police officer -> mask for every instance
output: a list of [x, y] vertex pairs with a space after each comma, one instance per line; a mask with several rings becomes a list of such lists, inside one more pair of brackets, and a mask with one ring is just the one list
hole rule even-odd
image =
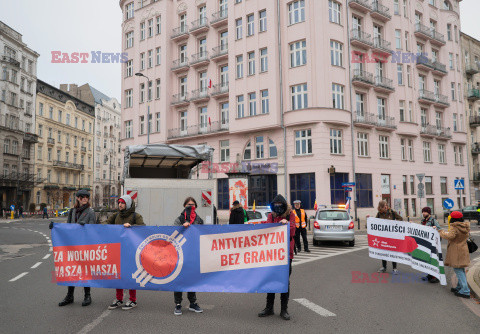
[[301, 250], [300, 234], [302, 236], [304, 247], [304, 251], [309, 253], [310, 251], [308, 247], [307, 233], [306, 228], [306, 214], [304, 210], [305, 209], [301, 209], [301, 200], [294, 200], [294, 208], [296, 228], [295, 239], [296, 248], [299, 253]]

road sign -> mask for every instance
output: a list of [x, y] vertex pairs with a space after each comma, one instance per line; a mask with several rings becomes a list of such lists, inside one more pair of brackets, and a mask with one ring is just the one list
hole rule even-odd
[[419, 198], [423, 198], [425, 197], [425, 193], [424, 190], [417, 190], [417, 197]]
[[346, 192], [351, 191], [353, 191], [353, 188], [349, 188], [347, 187], [345, 188], [344, 188]]
[[202, 190], [202, 207], [210, 207], [212, 204], [212, 191], [210, 190]]
[[418, 190], [423, 191], [425, 187], [423, 183], [418, 183], [417, 188]]
[[348, 182], [346, 183], [342, 183], [342, 187], [355, 187], [355, 182]]
[[448, 210], [452, 208], [453, 208], [454, 204], [454, 201], [451, 199], [447, 198], [443, 203], [444, 208]]
[[420, 174], [416, 174], [417, 178], [418, 178], [419, 182], [422, 182], [425, 176], [425, 174], [423, 173], [418, 173]]
[[15, 206], [13, 205], [11, 205], [10, 208], [11, 211], [14, 211], [15, 210]]
[[347, 196], [346, 199], [346, 200], [350, 200], [350, 202], [352, 198]]
[[458, 180], [454, 180], [455, 190], [463, 190], [465, 188], [464, 184], [464, 180], [462, 179], [456, 179]]

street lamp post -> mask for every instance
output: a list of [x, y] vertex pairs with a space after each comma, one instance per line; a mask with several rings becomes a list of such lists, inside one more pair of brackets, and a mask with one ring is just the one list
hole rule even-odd
[[107, 202], [109, 207], [111, 208], [111, 196], [112, 196], [111, 192], [111, 188], [112, 178], [111, 179], [112, 171], [112, 158], [113, 150], [111, 149], [105, 153], [104, 157], [109, 159], [109, 187], [108, 202]]
[[147, 108], [147, 144], [151, 143], [150, 142], [150, 109], [150, 105], [149, 103], [151, 99], [148, 96], [149, 89], [150, 79], [142, 73], [138, 72], [134, 75], [141, 77], [145, 77], [147, 80], [147, 101], [148, 99]]

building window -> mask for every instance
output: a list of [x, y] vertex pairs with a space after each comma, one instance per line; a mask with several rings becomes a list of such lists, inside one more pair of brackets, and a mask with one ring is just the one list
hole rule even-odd
[[403, 72], [403, 64], [397, 64], [397, 75], [398, 85], [404, 85]]
[[312, 144], [311, 131], [312, 130], [309, 129], [305, 130], [301, 130], [295, 131], [295, 154], [297, 155], [301, 155], [312, 154]]
[[402, 49], [401, 36], [401, 30], [395, 30], [395, 45], [396, 49]]
[[4, 142], [4, 154], [9, 154], [10, 152], [10, 139], [5, 139]]
[[145, 38], [145, 22], [141, 22], [140, 25], [140, 40], [144, 40]]
[[160, 97], [160, 90], [161, 92], [160, 87], [161, 87], [160, 84], [160, 82], [161, 84], [160, 79], [156, 79], [156, 89], [155, 87], [156, 95], [156, 99], [159, 99]]
[[229, 181], [228, 177], [223, 179], [217, 179], [217, 185], [218, 193], [217, 197], [218, 201], [218, 209], [221, 210], [228, 210], [230, 205], [229, 200]]
[[445, 145], [441, 144], [438, 145], [439, 162], [439, 163], [443, 164], [446, 163], [445, 156]]
[[148, 22], [148, 37], [152, 37], [153, 35], [153, 19], [150, 19]]
[[244, 160], [251, 160], [251, 142], [248, 142], [245, 148], [244, 153]]
[[299, 1], [294, 1], [288, 4], [289, 22], [290, 25], [305, 21], [305, 0], [297, 0]]
[[363, 157], [367, 157], [369, 156], [368, 141], [368, 134], [359, 132], [360, 133], [357, 133], [357, 151], [358, 156]]
[[261, 93], [261, 113], [264, 114], [268, 114], [269, 112], [269, 99], [268, 90], [263, 90], [259, 93]]
[[395, 0], [393, 1], [394, 5], [394, 14], [396, 15], [400, 15], [400, 11], [399, 0]]
[[260, 49], [260, 66], [261, 64], [260, 72], [267, 72], [268, 70], [268, 53], [267, 48], [262, 48], [264, 49]]
[[257, 136], [255, 139], [255, 143], [256, 159], [263, 159], [264, 157], [264, 137], [262, 136]]
[[407, 184], [408, 186], [407, 180], [407, 176], [405, 175], [402, 176], [403, 188], [403, 193], [404, 195], [408, 195], [408, 191]]
[[248, 53], [248, 75], [254, 75], [255, 73], [255, 52], [253, 51]]
[[[145, 133], [145, 116], [140, 116], [140, 135], [146, 134]], [[104, 148], [106, 148], [106, 139], [104, 139]]]
[[237, 96], [237, 116], [238, 118], [242, 118], [245, 117], [244, 108], [244, 95], [241, 95]]
[[349, 181], [348, 173], [340, 173], [336, 172], [335, 174], [330, 174], [330, 186], [331, 204], [345, 204], [346, 202], [346, 198], [347, 194], [342, 186], [342, 184]]
[[433, 194], [432, 177], [430, 176], [425, 176], [425, 191], [426, 195], [431, 195]]
[[230, 159], [229, 140], [224, 140], [220, 141], [220, 162], [229, 162], [230, 160]]
[[400, 122], [404, 122], [406, 121], [405, 112], [405, 102], [404, 100], [400, 100], [399, 103], [400, 120]]
[[428, 142], [423, 142], [423, 150], [424, 162], [431, 162], [431, 144]]
[[441, 194], [443, 195], [448, 194], [447, 179], [447, 177], [440, 177]]
[[156, 64], [157, 66], [161, 64], [161, 47], [157, 47], [156, 50]]
[[315, 173], [304, 173], [300, 174], [290, 174], [290, 200], [300, 200], [302, 203], [302, 208], [305, 209], [310, 210], [314, 209], [314, 205], [316, 198], [316, 192]]
[[161, 32], [161, 16], [157, 16], [156, 19], [156, 34], [160, 34]]
[[200, 117], [199, 121], [200, 125], [200, 129], [202, 132], [206, 132], [207, 130], [208, 120], [207, 107], [203, 107], [199, 108], [199, 113]]
[[332, 84], [332, 94], [333, 108], [340, 109], [344, 109], [344, 86], [337, 84]]
[[357, 207], [362, 208], [369, 208], [373, 207], [373, 195], [372, 178], [372, 174], [367, 174], [357, 173], [355, 177], [356, 179], [356, 185], [355, 189], [357, 201], [356, 203]]
[[243, 35], [243, 25], [242, 18], [240, 18], [236, 20], [236, 38], [237, 40], [242, 39]]
[[269, 156], [270, 158], [274, 158], [277, 157], [277, 150], [276, 146], [272, 140], [270, 138], [269, 141]]
[[342, 131], [340, 130], [334, 129], [330, 129], [330, 153], [333, 154], [342, 154]]
[[402, 161], [406, 161], [407, 160], [406, 153], [406, 140], [404, 139], [402, 139], [400, 140], [401, 144], [401, 159]]
[[251, 15], [247, 15], [247, 36], [252, 36], [254, 33], [254, 14], [249, 14]]
[[[130, 108], [133, 107], [133, 90], [131, 89], [127, 90], [126, 89], [125, 94], [126, 108]], [[67, 120], [69, 124], [69, 115], [67, 115]]]
[[160, 132], [161, 119], [160, 118], [160, 112], [157, 112], [156, 115], [155, 130], [156, 132]]
[[259, 32], [263, 32], [267, 30], [267, 23], [266, 10], [263, 10], [259, 12]]
[[132, 138], [132, 121], [130, 120], [131, 121], [126, 121], [125, 124], [125, 138]]
[[134, 32], [132, 31], [128, 32], [127, 32], [125, 36], [126, 49], [133, 47], [134, 41]]
[[329, 21], [334, 23], [341, 24], [340, 16], [341, 14], [341, 6], [338, 2], [331, 0], [328, 1], [329, 5]]
[[250, 116], [254, 116], [257, 114], [256, 111], [256, 93], [254, 92], [248, 94], [249, 98], [249, 114]]
[[299, 84], [301, 85], [296, 85], [291, 87], [292, 101], [292, 110], [304, 109], [308, 107], [307, 85], [308, 84]]
[[133, 18], [134, 14], [134, 2], [130, 2], [132, 3], [128, 3], [125, 8], [125, 19], [127, 20], [131, 18]]
[[290, 65], [291, 67], [295, 67], [305, 65], [307, 60], [306, 55], [306, 41], [305, 40], [296, 42], [290, 44]]
[[334, 41], [330, 41], [331, 53], [331, 65], [336, 66], [343, 66], [343, 46], [341, 43]]
[[187, 130], [187, 111], [183, 111], [181, 112], [180, 113], [180, 131], [182, 132], [186, 132]]
[[243, 78], [243, 55], [238, 55], [240, 56], [236, 56], [236, 78], [238, 79]]
[[379, 155], [381, 159], [388, 159], [389, 157], [389, 153], [388, 138], [389, 137], [380, 135], [379, 138]]

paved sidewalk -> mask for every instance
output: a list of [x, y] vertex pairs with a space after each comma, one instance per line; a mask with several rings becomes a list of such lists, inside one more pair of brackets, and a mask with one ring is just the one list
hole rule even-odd
[[467, 275], [467, 281], [470, 288], [471, 292], [476, 298], [480, 298], [480, 257], [477, 257], [470, 265], [467, 272], [466, 277]]

